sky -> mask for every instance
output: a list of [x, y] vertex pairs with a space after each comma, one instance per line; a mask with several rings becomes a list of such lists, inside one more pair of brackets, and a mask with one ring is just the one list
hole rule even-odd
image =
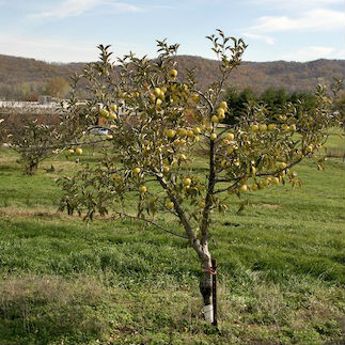
[[111, 44], [114, 55], [120, 57], [132, 50], [138, 56], [147, 55], [154, 58], [156, 51], [156, 40], [167, 38], [169, 43], [180, 43], [179, 54], [195, 55], [210, 58], [214, 57], [205, 36], [214, 33], [217, 28], [221, 29], [228, 35], [243, 39], [248, 45], [243, 60], [252, 61], [270, 61], [281, 60], [305, 62], [322, 58], [333, 59], [345, 59], [345, 0], [177, 0], [0, 0], [0, 54], [28, 57], [51, 62], [87, 62], [96, 60], [98, 53], [96, 46], [100, 44]]

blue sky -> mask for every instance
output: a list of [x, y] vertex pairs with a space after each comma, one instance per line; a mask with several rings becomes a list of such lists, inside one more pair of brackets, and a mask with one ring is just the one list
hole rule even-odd
[[115, 56], [121, 56], [131, 50], [140, 56], [146, 54], [152, 57], [155, 53], [155, 40], [166, 38], [172, 43], [181, 43], [179, 54], [197, 55], [209, 58], [213, 57], [205, 36], [214, 32], [216, 28], [222, 29], [227, 34], [243, 38], [249, 45], [244, 58], [251, 61], [271, 61], [275, 60], [308, 61], [320, 58], [345, 59], [345, 0], [166, 0], [0, 0], [0, 54], [30, 57], [51, 62], [60, 62], [91, 61], [96, 59], [98, 53], [95, 47], [100, 43], [112, 45]]

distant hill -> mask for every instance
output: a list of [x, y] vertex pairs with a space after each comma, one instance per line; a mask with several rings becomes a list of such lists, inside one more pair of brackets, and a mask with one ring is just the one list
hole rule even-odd
[[[270, 62], [244, 62], [233, 74], [227, 85], [240, 89], [248, 87], [259, 93], [270, 87], [279, 88], [284, 88], [290, 91], [301, 90], [312, 90], [318, 82], [330, 82], [334, 77], [345, 78], [345, 60], [328, 60], [322, 59], [305, 63], [278, 61]], [[0, 98], [9, 98], [10, 93], [15, 94], [14, 90], [19, 94], [24, 88], [41, 92], [48, 81], [53, 78], [62, 77], [66, 79], [74, 73], [80, 71], [84, 64], [80, 63], [59, 64], [53, 63], [48, 63], [32, 59], [0, 55]], [[186, 70], [195, 67], [195, 72], [200, 86], [204, 88], [211, 82], [215, 80], [218, 73], [217, 65], [216, 61], [194, 56], [179, 56], [177, 59], [180, 76], [184, 76]]]
[[[327, 83], [332, 81], [334, 77], [341, 78], [345, 78], [345, 60], [331, 60], [322, 59], [304, 63], [296, 62], [277, 61], [271, 62], [243, 62], [233, 73], [227, 85], [241, 90], [248, 87], [259, 93], [270, 87], [277, 88], [284, 88], [290, 91], [305, 90], [312, 90], [318, 83], [322, 82]], [[216, 79], [218, 69], [216, 61], [198, 57], [186, 56], [180, 56], [178, 59], [180, 66], [189, 67], [195, 66], [198, 79], [203, 88], [211, 81]]]
[[3, 55], [0, 54], [0, 83], [14, 84], [26, 82], [42, 82], [54, 77], [61, 76], [67, 78], [73, 73], [81, 69], [84, 64], [78, 63], [61, 64], [49, 63], [33, 59]]

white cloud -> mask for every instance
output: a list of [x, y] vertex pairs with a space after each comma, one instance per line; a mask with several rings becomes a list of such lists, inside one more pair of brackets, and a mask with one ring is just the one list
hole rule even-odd
[[249, 39], [258, 40], [263, 42], [269, 45], [273, 45], [275, 44], [275, 40], [272, 37], [264, 35], [256, 34], [248, 32], [249, 33], [243, 33], [243, 36], [249, 38]]
[[341, 0], [304, 0], [306, 1], [298, 0], [247, 0], [251, 4], [260, 5], [273, 7], [281, 9], [300, 9], [298, 10], [313, 9], [322, 6], [323, 8], [328, 7], [335, 5], [343, 5], [345, 1]]
[[111, 9], [117, 12], [135, 12], [140, 10], [140, 8], [136, 6], [122, 2], [114, 0], [66, 0], [58, 6], [55, 6], [44, 11], [37, 13], [31, 15], [31, 17], [38, 18], [56, 18], [60, 19], [65, 17], [78, 16], [86, 12], [88, 12], [98, 7], [102, 6], [106, 6]]
[[250, 28], [249, 31], [252, 32], [267, 33], [298, 30], [311, 31], [329, 31], [344, 28], [345, 18], [345, 12], [323, 9], [316, 9], [311, 11], [306, 12], [298, 17], [278, 16], [268, 16], [262, 17], [257, 20], [257, 24]]
[[[64, 39], [64, 40], [39, 36], [12, 34], [4, 34], [0, 32], [0, 51], [7, 55], [17, 56], [36, 59], [51, 62], [65, 63], [72, 62], [85, 62], [96, 61], [98, 58], [99, 52], [96, 46], [101, 43], [106, 44], [111, 44], [111, 49], [114, 53], [113, 61], [116, 61], [115, 57], [127, 54], [132, 48], [128, 42], [123, 42], [119, 40], [115, 42], [101, 42], [90, 40], [74, 40]], [[136, 49], [139, 56], [143, 55], [146, 51], [145, 45], [137, 44]]]
[[322, 58], [331, 59], [343, 59], [345, 56], [345, 49], [337, 49], [333, 47], [319, 46], [310, 46], [308, 47], [304, 47], [300, 49], [295, 50], [293, 53], [283, 56], [282, 59], [290, 61], [310, 61]]
[[59, 41], [40, 37], [32, 37], [24, 35], [8, 34], [0, 34], [0, 51], [6, 51], [7, 55], [19, 56], [54, 62], [58, 62], [83, 61], [81, 62], [96, 60], [98, 51], [97, 53], [96, 45], [90, 42]]

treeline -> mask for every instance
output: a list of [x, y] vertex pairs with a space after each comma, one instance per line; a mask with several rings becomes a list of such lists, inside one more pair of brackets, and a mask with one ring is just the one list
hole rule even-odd
[[271, 87], [271, 88], [266, 89], [263, 93], [259, 94], [255, 93], [251, 88], [245, 88], [244, 90], [240, 91], [232, 88], [232, 89], [227, 90], [226, 97], [229, 106], [237, 113], [241, 113], [246, 108], [246, 104], [254, 101], [261, 104], [265, 105], [271, 110], [278, 110], [285, 106], [289, 102], [293, 103], [302, 102], [308, 109], [315, 107], [316, 103], [316, 98], [314, 93], [307, 91], [298, 91], [290, 92], [287, 90], [282, 88], [276, 89]]
[[[319, 60], [303, 63], [278, 61], [261, 63], [255, 62], [245, 62], [234, 71], [231, 78], [225, 87], [233, 86], [240, 91], [248, 87], [261, 95], [267, 88], [284, 89], [289, 91], [304, 90], [310, 91], [314, 90], [317, 84], [331, 85], [333, 77], [343, 78], [345, 74], [345, 60]], [[85, 67], [85, 63], [54, 64], [36, 60], [2, 55], [0, 53], [0, 99], [17, 100], [28, 100], [37, 98], [37, 94], [49, 94], [45, 90], [47, 83], [59, 77], [68, 81], [70, 77], [76, 73], [81, 73]], [[198, 87], [204, 90], [219, 77], [218, 61], [192, 56], [177, 56], [176, 61], [180, 79], [186, 79], [189, 70], [194, 70]], [[119, 69], [115, 68], [115, 72]]]
[[68, 94], [70, 87], [69, 82], [63, 77], [58, 76], [50, 79], [45, 82], [24, 82], [16, 84], [10, 84], [0, 83], [0, 99], [6, 100], [21, 101], [37, 101], [40, 95], [46, 95], [51, 96], [57, 98], [65, 98]]
[[[305, 91], [298, 91], [290, 92], [283, 88], [268, 88], [263, 92], [259, 94], [254, 91], [250, 88], [246, 88], [241, 91], [234, 89], [236, 88], [231, 88], [226, 91], [225, 98], [229, 107], [229, 116], [225, 120], [226, 123], [231, 124], [236, 123], [240, 117], [245, 116], [251, 106], [260, 106], [264, 109], [266, 108], [271, 111], [278, 113], [285, 109], [288, 104], [292, 104], [307, 111], [311, 110], [317, 106], [317, 98], [313, 92]], [[336, 110], [345, 115], [345, 92], [339, 94], [339, 95], [335, 101]]]

